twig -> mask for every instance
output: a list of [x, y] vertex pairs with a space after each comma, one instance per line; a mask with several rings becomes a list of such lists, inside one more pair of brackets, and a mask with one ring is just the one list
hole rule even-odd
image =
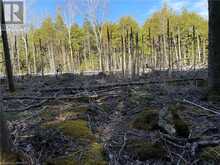
[[177, 153], [174, 152], [170, 152], [173, 154], [177, 156], [182, 160], [186, 163], [184, 164], [189, 164], [189, 162], [184, 158], [183, 157], [183, 156]]
[[123, 139], [123, 145], [122, 145], [120, 150], [119, 151], [119, 156], [120, 158], [121, 154], [123, 151], [126, 145], [127, 137], [126, 132]]
[[174, 146], [175, 147], [185, 149], [186, 147], [175, 143], [169, 140], [162, 137], [160, 138], [167, 143], [168, 143]]
[[181, 164], [181, 160], [186, 160], [182, 158], [185, 158], [183, 157], [185, 153], [185, 150], [183, 150], [183, 151], [179, 157], [180, 159], [177, 161], [177, 165], [180, 165]]

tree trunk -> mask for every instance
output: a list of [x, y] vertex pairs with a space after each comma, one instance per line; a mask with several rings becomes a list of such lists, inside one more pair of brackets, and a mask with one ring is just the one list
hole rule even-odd
[[122, 74], [124, 78], [125, 75], [125, 49], [124, 42], [124, 38], [121, 34], [121, 45], [122, 59]]
[[42, 46], [41, 39], [39, 39], [40, 53], [41, 66], [40, 64], [41, 71], [41, 75], [44, 79], [44, 66], [45, 68], [44, 64], [45, 66], [44, 59], [44, 54]]
[[25, 61], [27, 69], [27, 75], [31, 74], [30, 73], [30, 70], [29, 57], [28, 41], [27, 34], [26, 35], [22, 37], [25, 45]]
[[[15, 91], [13, 79], [13, 72], [11, 64], [10, 54], [8, 42], [6, 27], [5, 22], [4, 7], [3, 2], [2, 0], [0, 1], [1, 11], [1, 33], [3, 42], [4, 54], [5, 59], [6, 71], [8, 79], [9, 89], [12, 93], [13, 92]], [[4, 161], [2, 161], [3, 157], [3, 154], [10, 151], [10, 144], [8, 128], [7, 127], [6, 122], [4, 119], [3, 112], [2, 97], [0, 96], [0, 132], [0, 163]], [[0, 95], [2, 94], [2, 91], [0, 91]]]
[[18, 60], [19, 58], [17, 46], [17, 38], [15, 34], [14, 39], [14, 54], [15, 62], [15, 66], [14, 66], [17, 71], [16, 73], [19, 73], [20, 68], [19, 67], [19, 61]]
[[183, 60], [182, 62], [182, 56], [181, 45], [181, 41], [180, 28], [178, 27], [177, 41], [178, 47], [178, 53], [179, 61], [178, 62], [180, 66], [180, 67], [182, 71], [182, 64]]
[[64, 42], [63, 43], [60, 39], [61, 51], [62, 56], [63, 68], [63, 72], [66, 72], [67, 70], [67, 66], [66, 65], [67, 63], [66, 54]]
[[207, 1], [209, 2], [209, 45], [208, 70], [208, 79], [209, 87], [210, 91], [216, 91], [219, 96], [220, 94], [220, 51], [220, 45], [219, 47], [220, 39], [220, 30], [219, 32], [220, 26], [220, 22], [219, 24], [220, 18], [220, 1], [212, 0]]
[[196, 36], [197, 38], [197, 47], [198, 51], [197, 49], [198, 53], [198, 60], [197, 61], [200, 66], [201, 62], [201, 47], [200, 49], [201, 38], [199, 34], [198, 35], [198, 31]]
[[172, 73], [171, 64], [172, 66], [171, 61], [171, 51], [170, 47], [171, 49], [170, 44], [170, 23], [168, 18], [167, 23], [167, 36], [168, 50], [168, 75], [170, 78]]
[[196, 70], [197, 62], [197, 55], [196, 48], [197, 50], [196, 45], [196, 33], [195, 26], [193, 26], [193, 51], [192, 49], [193, 53], [193, 60], [194, 72]]
[[53, 42], [52, 44], [51, 42], [50, 46], [51, 52], [52, 62], [53, 72], [52, 70], [53, 74], [56, 74], [56, 62], [54, 52]]
[[6, 121], [4, 117], [3, 107], [2, 102], [3, 104], [2, 98], [0, 95], [0, 164], [3, 163], [4, 163], [4, 154], [8, 154], [10, 152], [11, 146], [9, 135], [9, 132]]
[[202, 43], [203, 45], [203, 51], [202, 62], [204, 65], [207, 64], [207, 60], [206, 47], [206, 39], [204, 38]]
[[13, 78], [13, 71], [11, 63], [10, 54], [9, 46], [8, 41], [7, 33], [6, 28], [5, 19], [4, 8], [3, 1], [2, 0], [0, 1], [1, 9], [1, 33], [3, 42], [4, 54], [6, 68], [6, 72], [8, 80], [9, 90], [12, 92], [16, 91], [15, 90]]
[[131, 27], [130, 38], [130, 49], [131, 63], [131, 75], [133, 79], [135, 76], [135, 56], [134, 52], [135, 54], [134, 50], [133, 35], [133, 31]]
[[33, 65], [34, 69], [33, 67], [34, 71], [34, 74], [37, 74], [37, 69], [36, 56], [36, 47], [34, 42], [32, 43], [32, 47], [33, 51], [32, 49], [33, 53], [33, 59], [34, 67]]
[[74, 72], [74, 66], [73, 62], [74, 64], [73, 59], [73, 51], [71, 37], [71, 28], [69, 28], [68, 31], [68, 41], [70, 52], [70, 62], [69, 60], [70, 65], [69, 63], [71, 71]]
[[111, 40], [109, 28], [107, 26], [107, 44], [108, 58], [108, 70], [110, 73], [111, 75], [112, 71], [112, 65], [111, 50]]

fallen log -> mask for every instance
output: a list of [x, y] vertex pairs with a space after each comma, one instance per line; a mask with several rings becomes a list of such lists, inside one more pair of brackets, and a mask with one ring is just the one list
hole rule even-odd
[[154, 84], [161, 84], [165, 83], [170, 84], [181, 83], [185, 83], [193, 81], [205, 81], [205, 79], [177, 79], [173, 80], [157, 81], [140, 81], [136, 82], [118, 83], [114, 83], [102, 85], [98, 85], [87, 87], [69, 87], [57, 88], [41, 89], [40, 92], [54, 92], [65, 91], [69, 92], [78, 91], [93, 91], [100, 90], [108, 88], [120, 87], [135, 86], [141, 86], [149, 84], [149, 85]]
[[[58, 97], [54, 96], [48, 97], [43, 97], [27, 96], [7, 96], [3, 97], [3, 100], [46, 100], [50, 101], [55, 100], [74, 100], [78, 101], [82, 100], [97, 99], [101, 98], [102, 97], [107, 96], [105, 95], [91, 95], [89, 96], [62, 96]], [[114, 97], [118, 97], [118, 95], [114, 94], [109, 94], [109, 96]]]
[[76, 96], [78, 97], [74, 96], [68, 96], [54, 97], [56, 96], [48, 97], [43, 97], [27, 96], [9, 96], [3, 97], [3, 100], [75, 100], [83, 98], [96, 98], [99, 96], [94, 95], [92, 96]]
[[49, 100], [47, 99], [45, 100], [44, 100], [39, 103], [32, 105], [26, 107], [21, 109], [14, 109], [3, 111], [6, 112], [23, 112], [29, 110], [33, 108], [37, 108], [41, 106], [47, 102]]

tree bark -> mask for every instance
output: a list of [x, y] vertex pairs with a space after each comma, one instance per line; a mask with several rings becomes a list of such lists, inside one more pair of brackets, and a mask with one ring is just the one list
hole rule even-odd
[[219, 32], [220, 25], [219, 20], [220, 22], [220, 1], [214, 0], [210, 0], [208, 1], [209, 5], [209, 48], [208, 67], [208, 82], [210, 91], [214, 91], [218, 93], [219, 96], [220, 94], [220, 46], [219, 48], [220, 40], [220, 30]]
[[9, 90], [12, 92], [16, 91], [15, 90], [13, 78], [13, 71], [11, 63], [10, 52], [9, 47], [7, 34], [5, 20], [4, 7], [3, 2], [4, 1], [0, 0], [1, 12], [1, 33], [3, 42], [4, 54], [6, 69], [6, 74], [7, 74]]
[[[6, 154], [10, 152], [11, 146], [9, 135], [9, 132], [6, 121], [4, 117], [3, 106], [2, 104], [3, 102], [2, 98], [1, 93], [0, 94], [0, 164], [4, 162], [4, 154]], [[0, 93], [1, 91], [2, 92], [1, 90]]]

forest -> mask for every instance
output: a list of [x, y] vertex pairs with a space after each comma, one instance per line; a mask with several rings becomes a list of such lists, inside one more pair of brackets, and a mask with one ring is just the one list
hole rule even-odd
[[[0, 165], [17, 165], [21, 164], [28, 165], [169, 165], [218, 165], [220, 158], [220, 49], [220, 1], [208, 0], [207, 6], [208, 14], [207, 18], [196, 12], [184, 7], [178, 12], [166, 1], [155, 11], [145, 19], [143, 24], [136, 18], [130, 15], [119, 17], [117, 21], [109, 21], [105, 16], [108, 6], [107, 0], [66, 0], [64, 6], [56, 6], [54, 16], [46, 16], [39, 19], [35, 16], [35, 24], [22, 25], [20, 29], [10, 31], [7, 25], [7, 14], [4, 1], [0, 0], [1, 13], [0, 66]], [[82, 23], [75, 21], [76, 14], [84, 14]], [[153, 1], [149, 1], [149, 5], [153, 5]], [[138, 3], [142, 3], [135, 0], [130, 0]]]
[[[122, 72], [125, 77], [131, 76], [140, 75], [148, 69], [171, 70], [182, 70], [192, 68], [200, 68], [207, 65], [208, 43], [208, 27], [207, 20], [196, 13], [187, 11], [185, 8], [178, 14], [174, 11], [165, 3], [162, 8], [147, 19], [142, 27], [140, 26], [135, 19], [129, 16], [122, 17], [119, 21], [114, 23], [110, 22], [102, 22], [97, 25], [89, 16], [84, 18], [84, 22], [82, 26], [75, 24], [65, 24], [61, 9], [58, 8], [55, 20], [50, 17], [43, 19], [39, 28], [31, 27], [27, 30], [16, 34], [9, 34], [9, 43], [14, 73], [18, 75], [43, 74], [56, 74], [57, 70], [67, 73], [71, 72], [78, 73], [86, 71], [118, 72]], [[0, 71], [4, 72], [3, 62]]]

